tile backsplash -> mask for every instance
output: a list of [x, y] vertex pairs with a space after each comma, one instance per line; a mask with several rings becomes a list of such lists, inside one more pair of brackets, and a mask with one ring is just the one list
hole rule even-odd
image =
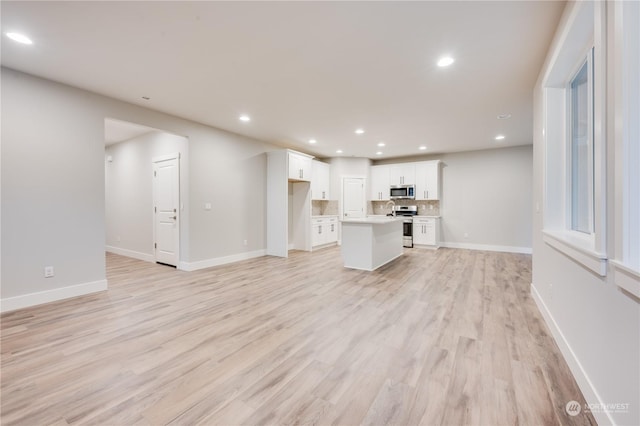
[[[440, 216], [440, 210], [439, 201], [426, 201], [404, 200], [395, 200], [396, 205], [418, 205], [418, 214], [426, 216]], [[338, 215], [338, 200], [312, 200], [312, 216], [329, 215]], [[390, 212], [390, 208], [386, 206], [388, 202], [384, 201], [367, 201], [367, 215], [383, 215]]]
[[[427, 201], [405, 200], [395, 200], [396, 205], [418, 205], [418, 214], [425, 216], [439, 216], [440, 214], [439, 200]], [[372, 204], [373, 214], [378, 215], [391, 213], [390, 206], [387, 206], [387, 201], [372, 201], [371, 204]]]
[[327, 215], [338, 215], [338, 200], [312, 200], [312, 216]]

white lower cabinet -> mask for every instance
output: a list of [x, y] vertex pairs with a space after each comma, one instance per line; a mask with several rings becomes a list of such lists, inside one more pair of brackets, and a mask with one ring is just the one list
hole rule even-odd
[[337, 241], [337, 236], [338, 216], [329, 216], [325, 217], [316, 217], [312, 218], [311, 233], [312, 247], [316, 247], [338, 242]]
[[413, 245], [439, 247], [439, 218], [429, 217], [414, 217], [413, 222]]

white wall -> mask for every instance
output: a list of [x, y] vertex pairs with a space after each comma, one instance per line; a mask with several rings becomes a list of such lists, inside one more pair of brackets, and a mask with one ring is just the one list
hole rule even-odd
[[[105, 157], [112, 161], [105, 161], [105, 200], [106, 240], [107, 250], [147, 261], [153, 261], [153, 227], [152, 158], [173, 153], [180, 153], [180, 194], [188, 194], [188, 167], [189, 163], [188, 148], [188, 140], [184, 137], [159, 131], [154, 131], [129, 140], [108, 146], [105, 150]], [[181, 233], [186, 235], [187, 229], [181, 229]], [[183, 239], [182, 243], [186, 247]]]
[[[640, 300], [621, 290], [614, 283], [609, 270], [606, 277], [598, 276], [543, 241], [543, 208], [533, 214], [533, 274], [532, 293], [577, 381], [589, 404], [629, 404], [629, 411], [606, 414], [601, 411], [595, 414], [598, 424], [640, 425]], [[545, 150], [543, 132], [543, 94], [540, 80], [534, 91], [534, 203], [543, 206], [544, 194], [545, 168], [544, 164]], [[607, 227], [607, 251], [612, 255], [616, 243], [614, 229], [616, 194], [609, 184], [605, 199], [610, 212]], [[545, 67], [540, 71], [541, 78], [548, 70], [550, 59], [559, 44], [560, 37], [566, 33], [567, 19], [578, 2], [568, 4], [549, 52]], [[615, 153], [612, 139], [608, 146], [607, 154], [610, 164], [614, 164]], [[606, 172], [606, 179], [610, 184], [615, 178], [615, 171], [612, 166]], [[597, 108], [606, 108], [610, 114], [612, 99], [608, 99], [606, 106], [601, 101]], [[614, 26], [603, 34], [610, 40], [614, 35]], [[617, 121], [618, 117], [611, 116], [607, 119], [610, 126]], [[614, 67], [607, 70], [611, 77], [617, 72]]]
[[[2, 242], [2, 311], [105, 288], [105, 229], [104, 122], [105, 117], [136, 123], [187, 137], [189, 141], [189, 192], [182, 197], [187, 200], [188, 214], [181, 219], [189, 234], [181, 236], [186, 247], [181, 254], [185, 268], [205, 266], [221, 258], [228, 260], [256, 255], [265, 247], [265, 209], [266, 152], [277, 148], [266, 143], [12, 70], [1, 68], [2, 156], [1, 160]], [[42, 269], [49, 264], [55, 267], [56, 277], [45, 279]], [[204, 211], [206, 201], [214, 204], [211, 211]]]
[[[104, 117], [97, 114], [87, 114], [87, 103], [91, 101], [92, 95], [2, 68], [1, 77], [2, 124], [1, 193], [2, 217], [1, 229], [2, 249], [1, 294], [3, 311], [63, 297], [70, 292], [77, 293], [90, 292], [106, 288], [104, 249]], [[44, 278], [44, 266], [54, 266], [55, 277]]]
[[413, 158], [380, 161], [375, 164], [385, 164], [409, 161], [442, 160], [440, 208], [441, 218], [441, 241], [444, 246], [519, 252], [530, 252], [532, 245], [532, 150], [532, 145], [525, 146], [417, 157]]
[[467, 245], [526, 252], [531, 249], [532, 215], [532, 146], [527, 146], [478, 151], [443, 155], [439, 157], [444, 163], [442, 170], [442, 193], [440, 205], [442, 230], [442, 241], [451, 245]]

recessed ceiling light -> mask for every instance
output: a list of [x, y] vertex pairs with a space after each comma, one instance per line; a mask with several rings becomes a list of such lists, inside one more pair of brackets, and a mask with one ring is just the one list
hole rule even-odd
[[364, 132], [364, 130], [360, 128], [358, 129], [356, 129], [355, 132], [357, 134], [363, 134]]
[[249, 116], [245, 115], [241, 115], [239, 118], [239, 120], [245, 122], [249, 122], [251, 120]]
[[440, 58], [437, 63], [438, 66], [441, 67], [445, 67], [451, 65], [454, 61], [455, 60], [451, 57], [447, 56]]
[[340, 154], [344, 152], [340, 149], [339, 149], [335, 151], [337, 152], [336, 153]]
[[376, 155], [381, 155], [384, 153], [382, 151], [378, 151], [377, 153], [376, 151]]
[[34, 44], [32, 40], [26, 36], [22, 34], [13, 32], [8, 32], [7, 31], [6, 36], [15, 41], [20, 43], [29, 45]]
[[420, 145], [419, 150], [425, 150], [428, 148], [425, 146], [421, 146]]
[[314, 139], [310, 139], [309, 142], [309, 144], [315, 144], [318, 142]]
[[381, 142], [376, 145], [379, 147], [384, 147], [385, 145], [385, 143], [383, 142]]
[[507, 119], [511, 118], [512, 115], [509, 113], [505, 113], [503, 114], [499, 114], [497, 117], [497, 119]]
[[505, 139], [505, 136], [503, 135], [499, 135], [495, 137], [495, 140], [501, 140]]

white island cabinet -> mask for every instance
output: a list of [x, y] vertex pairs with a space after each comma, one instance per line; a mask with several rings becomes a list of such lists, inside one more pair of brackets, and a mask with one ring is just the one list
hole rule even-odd
[[348, 268], [372, 271], [390, 262], [403, 254], [403, 217], [368, 216], [363, 218], [346, 219], [342, 220], [342, 241], [341, 250], [344, 266]]

